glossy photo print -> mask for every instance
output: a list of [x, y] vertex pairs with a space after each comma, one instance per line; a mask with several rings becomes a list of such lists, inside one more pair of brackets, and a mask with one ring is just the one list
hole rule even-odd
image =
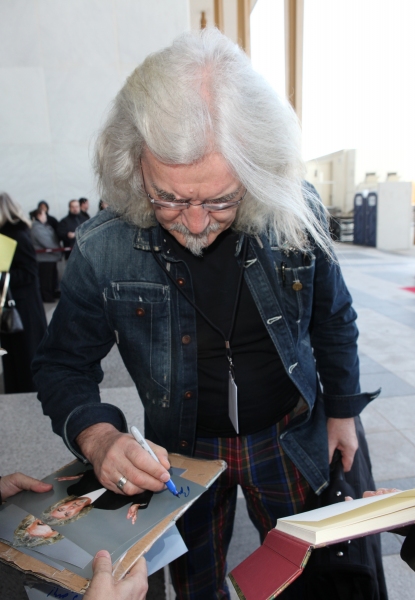
[[[74, 462], [43, 480], [54, 485], [53, 490], [44, 494], [29, 492], [19, 493], [0, 509], [0, 538], [26, 553], [40, 553], [61, 565], [87, 578], [91, 575], [92, 556], [101, 548], [105, 548], [111, 553], [113, 561], [117, 560], [137, 541], [167, 516], [199, 496], [206, 488], [179, 476], [184, 471], [172, 469], [171, 473], [179, 493], [178, 498], [166, 490], [159, 493], [146, 492], [133, 496], [114, 493], [102, 487], [92, 470], [78, 462]], [[13, 522], [13, 531], [7, 524]]]
[[[24, 553], [61, 570], [65, 567], [72, 570], [77, 569], [84, 569], [92, 560], [93, 556], [50, 526], [44, 523], [41, 519], [14, 505], [7, 503], [0, 510], [0, 538]], [[60, 564], [56, 561], [65, 561], [66, 565]]]

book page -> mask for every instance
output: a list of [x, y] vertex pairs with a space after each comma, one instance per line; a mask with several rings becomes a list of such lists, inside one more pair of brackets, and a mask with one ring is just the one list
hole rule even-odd
[[400, 492], [396, 492], [379, 496], [374, 496], [367, 498], [338, 503], [296, 515], [279, 519], [276, 527], [278, 530], [278, 522], [283, 521], [307, 529], [327, 528], [335, 525], [340, 526], [361, 521], [366, 519], [389, 514], [415, 505], [415, 489]]

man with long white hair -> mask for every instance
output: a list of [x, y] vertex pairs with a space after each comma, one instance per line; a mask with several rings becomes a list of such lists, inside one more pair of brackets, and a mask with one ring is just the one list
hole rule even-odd
[[[336, 447], [341, 450], [346, 471], [351, 468], [357, 447], [354, 419], [375, 395], [360, 393], [355, 314], [328, 235], [325, 212], [315, 191], [305, 184], [298, 123], [292, 109], [274, 93], [238, 47], [215, 29], [181, 35], [170, 47], [149, 56], [127, 79], [98, 138], [95, 163], [100, 192], [110, 206], [77, 230], [77, 239], [62, 284], [62, 297], [34, 365], [44, 412], [52, 417], [53, 428], [78, 458], [93, 465], [99, 481], [109, 489], [130, 495], [146, 490], [160, 491], [169, 477], [167, 452], [227, 461], [228, 469], [178, 523], [190, 552], [172, 564], [172, 577], [178, 599], [230, 598], [225, 581], [227, 551], [232, 533], [238, 485], [242, 486], [251, 518], [262, 539], [280, 517], [300, 511], [311, 489], [318, 494], [327, 486], [330, 459]], [[115, 406], [100, 403], [101, 361], [115, 343], [144, 403], [146, 434], [161, 462], [157, 464], [127, 432], [125, 416]]]

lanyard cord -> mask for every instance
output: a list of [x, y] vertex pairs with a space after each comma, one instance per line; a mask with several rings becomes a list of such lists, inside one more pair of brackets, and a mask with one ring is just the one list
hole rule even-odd
[[156, 254], [153, 246], [152, 233], [151, 228], [149, 231], [149, 242], [151, 251], [154, 258], [170, 279], [178, 290], [185, 298], [189, 303], [199, 314], [215, 331], [221, 335], [225, 341], [226, 355], [229, 362], [229, 367], [233, 377], [234, 375], [234, 367], [232, 359], [232, 354], [230, 344], [230, 340], [233, 330], [242, 287], [244, 265], [247, 252], [248, 242], [247, 236], [243, 241], [242, 260], [236, 296], [233, 311], [230, 330], [227, 338], [222, 330], [213, 323], [204, 313], [187, 295], [164, 265], [160, 259]]

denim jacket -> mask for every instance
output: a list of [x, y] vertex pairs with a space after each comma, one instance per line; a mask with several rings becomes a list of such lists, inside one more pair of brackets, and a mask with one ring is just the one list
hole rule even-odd
[[[83, 429], [99, 422], [110, 422], [122, 431], [127, 431], [125, 417], [114, 405], [100, 403], [99, 384], [104, 376], [99, 363], [116, 343], [145, 408], [145, 436], [171, 451], [192, 456], [195, 440], [198, 393], [196, 323], [194, 309], [176, 288], [151, 254], [148, 229], [137, 229], [109, 211], [104, 211], [77, 229], [77, 239], [62, 282], [62, 296], [33, 364], [35, 379], [44, 412], [52, 418], [53, 431], [62, 436], [70, 451], [85, 461], [74, 440]], [[325, 487], [328, 479], [326, 417], [344, 418], [356, 416], [377, 394], [360, 393], [357, 342], [356, 314], [338, 265], [329, 259], [317, 248], [307, 253], [278, 248], [268, 236], [249, 237], [244, 276], [265, 325], [287, 372], [301, 395], [297, 413], [281, 435], [281, 445], [317, 493]], [[184, 280], [186, 294], [193, 299], [191, 278], [186, 264], [165, 251], [161, 225], [151, 228], [154, 249], [174, 278]], [[243, 240], [242, 234], [235, 251], [238, 258]]]

